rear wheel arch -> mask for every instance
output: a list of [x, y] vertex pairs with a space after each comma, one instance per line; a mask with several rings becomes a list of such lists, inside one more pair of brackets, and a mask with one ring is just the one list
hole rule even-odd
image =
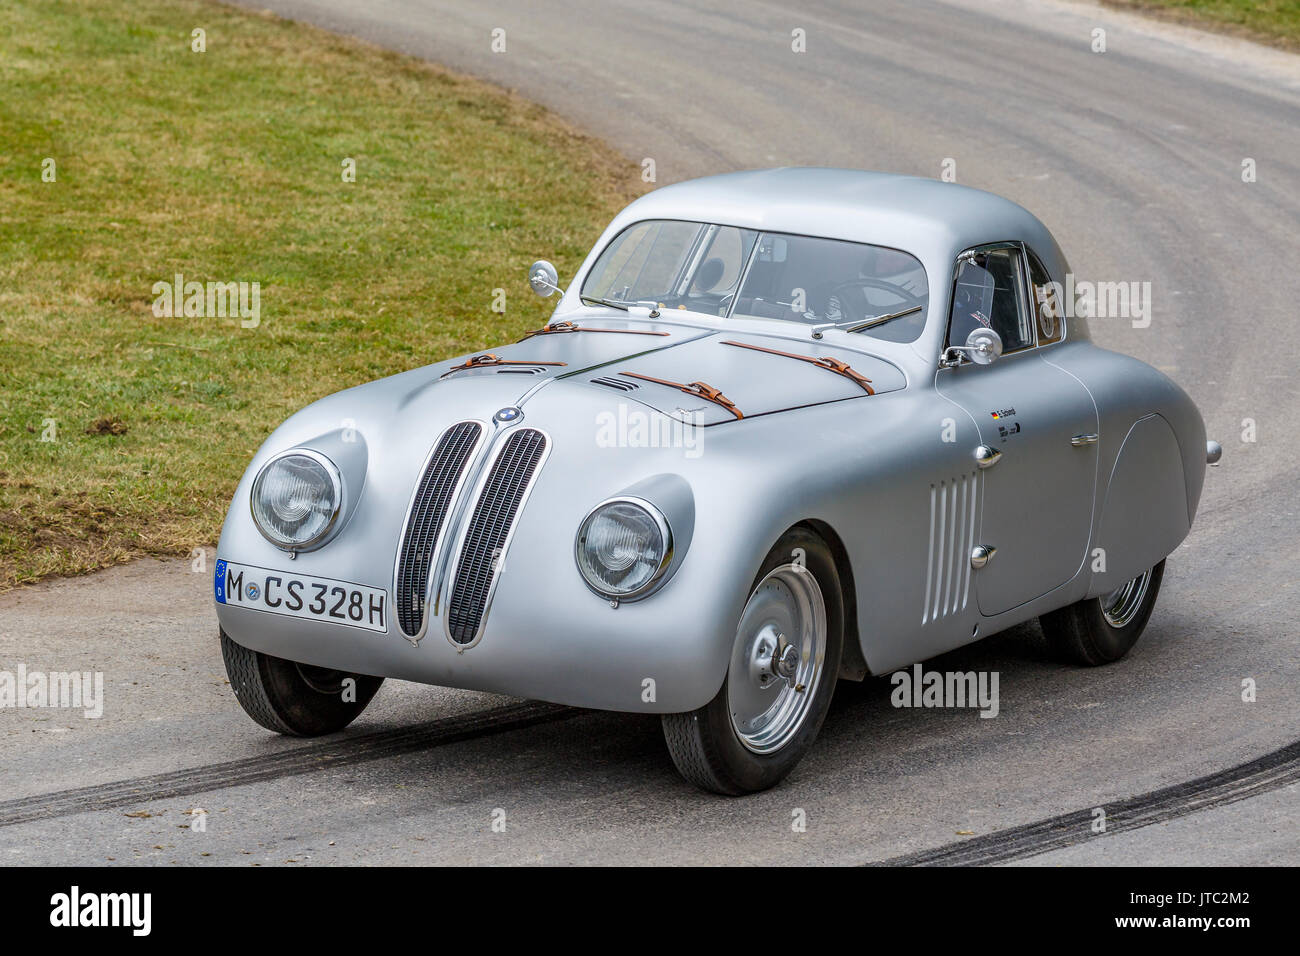
[[[1171, 425], [1161, 414], [1153, 413], [1137, 419], [1125, 436], [1100, 499], [1101, 506], [1096, 533], [1088, 559], [1091, 578], [1087, 596], [1092, 597], [1111, 591], [1135, 575], [1157, 564], [1180, 545], [1190, 531], [1185, 473], [1179, 443]], [[1099, 558], [1104, 558], [1104, 564], [1097, 564]]]

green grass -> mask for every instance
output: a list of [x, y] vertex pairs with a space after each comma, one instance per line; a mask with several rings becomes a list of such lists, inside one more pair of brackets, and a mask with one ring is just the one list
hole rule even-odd
[[[532, 296], [523, 280], [527, 263], [544, 254], [570, 275], [611, 215], [640, 189], [639, 169], [536, 107], [484, 84], [304, 26], [194, 0], [9, 0], [0, 6], [0, 589], [50, 574], [83, 572], [143, 554], [182, 554], [214, 542], [236, 481], [256, 448], [274, 426], [302, 405], [338, 389], [504, 341], [545, 321], [550, 305]], [[176, 273], [197, 281], [261, 282], [261, 325], [246, 330], [236, 318], [156, 318], [152, 286]], [[190, 51], [195, 27], [206, 29], [207, 52]], [[491, 311], [496, 288], [507, 289], [507, 313]], [[356, 159], [357, 181], [342, 182], [342, 160]], [[42, 182], [42, 160], [56, 161], [57, 181]]]
[[1102, 0], [1112, 6], [1134, 9], [1156, 16], [1208, 29], [1232, 33], [1295, 51], [1300, 51], [1300, 0]]

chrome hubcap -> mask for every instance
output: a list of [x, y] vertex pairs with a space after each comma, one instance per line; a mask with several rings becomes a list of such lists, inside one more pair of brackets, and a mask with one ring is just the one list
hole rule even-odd
[[769, 624], [763, 627], [756, 640], [752, 642], [748, 658], [750, 680], [765, 688], [770, 682], [783, 680], [788, 684], [792, 683], [796, 675], [800, 656], [799, 650], [773, 625]]
[[798, 732], [811, 708], [822, 675], [826, 646], [826, 615], [824, 599], [815, 577], [803, 567], [791, 564], [774, 569], [759, 583], [743, 611], [728, 678], [728, 703], [732, 725], [743, 746], [756, 753], [765, 754], [779, 750]]
[[1137, 614], [1143, 603], [1149, 587], [1151, 571], [1147, 570], [1101, 598], [1101, 605], [1104, 618], [1111, 627], [1118, 629], [1127, 626]]

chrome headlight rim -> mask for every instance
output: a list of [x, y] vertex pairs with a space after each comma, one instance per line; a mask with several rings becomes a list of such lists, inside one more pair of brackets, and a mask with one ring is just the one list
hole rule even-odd
[[[326, 542], [336, 528], [343, 505], [343, 484], [340, 470], [330, 458], [310, 448], [293, 448], [276, 454], [265, 463], [259, 471], [250, 490], [249, 505], [253, 524], [265, 539], [280, 550], [293, 553], [311, 550], [319, 547]], [[322, 467], [331, 482], [333, 498], [333, 510], [328, 520], [317, 534], [301, 542], [289, 542], [276, 537], [267, 531], [257, 517], [256, 505], [262, 484], [270, 469], [278, 462], [289, 457], [307, 457]]]
[[[670, 524], [661, 509], [650, 501], [642, 497], [629, 495], [617, 495], [601, 501], [589, 510], [580, 523], [574, 541], [574, 558], [580, 576], [590, 591], [604, 599], [617, 603], [636, 601], [647, 597], [665, 583], [674, 555], [674, 543]], [[593, 520], [602, 509], [614, 504], [628, 504], [641, 509], [651, 518], [657, 527], [664, 545], [662, 558], [651, 577], [638, 588], [625, 592], [612, 591], [591, 580], [584, 569], [581, 553], [586, 534]]]

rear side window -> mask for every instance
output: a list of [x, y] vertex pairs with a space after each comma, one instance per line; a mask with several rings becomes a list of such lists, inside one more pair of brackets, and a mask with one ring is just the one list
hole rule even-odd
[[964, 346], [967, 337], [975, 328], [985, 327], [997, 331], [1002, 340], [1004, 354], [1033, 346], [1035, 342], [1034, 328], [1025, 301], [1025, 286], [1019, 247], [1002, 247], [978, 251], [961, 259], [956, 275], [948, 341], [949, 346]]
[[1048, 272], [1040, 260], [1032, 251], [1027, 248], [1031, 295], [1031, 304], [1038, 327], [1038, 344], [1049, 344], [1060, 341], [1064, 334], [1064, 320], [1060, 290], [1052, 281]]

